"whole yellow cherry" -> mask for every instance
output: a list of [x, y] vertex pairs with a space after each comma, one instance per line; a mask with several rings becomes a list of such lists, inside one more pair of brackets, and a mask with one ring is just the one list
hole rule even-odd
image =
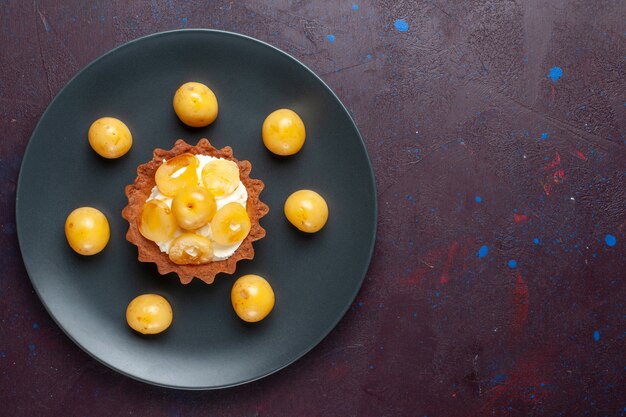
[[243, 320], [247, 322], [257, 322], [262, 320], [272, 311], [275, 301], [275, 296], [272, 288], [268, 281], [262, 277], [257, 275], [250, 274], [240, 277], [234, 284], [231, 291], [231, 301], [236, 314]]
[[216, 118], [218, 114], [218, 104], [216, 96], [210, 88], [203, 84], [198, 82], [187, 82], [178, 88], [174, 96], [173, 101], [174, 111], [182, 122], [191, 127], [205, 127], [212, 123]]
[[145, 294], [135, 297], [129, 304], [126, 311], [126, 319], [129, 326], [134, 330], [143, 334], [157, 334], [162, 332], [168, 328], [171, 324], [173, 319], [173, 312], [170, 304], [163, 296], [156, 294]]
[[88, 138], [90, 146], [101, 156], [105, 158], [112, 159], [121, 157], [129, 151], [132, 145], [132, 135], [128, 127], [121, 120], [111, 117], [103, 117], [93, 122], [88, 131]]
[[72, 211], [67, 218], [65, 224], [65, 235], [70, 246], [73, 250], [82, 255], [93, 255], [102, 251], [106, 246], [110, 237], [110, 230], [108, 221], [105, 215], [100, 211], [91, 207], [81, 207]]
[[284, 205], [284, 213], [290, 223], [300, 230], [307, 233], [315, 233], [322, 229], [326, 224], [328, 217], [328, 207], [326, 202], [322, 196], [316, 192], [311, 190], [299, 190], [290, 195], [287, 199]]
[[264, 144], [272, 153], [283, 156], [292, 155], [300, 151], [304, 144], [306, 136], [304, 123], [297, 113], [289, 109], [279, 109], [269, 114], [265, 120], [262, 127], [262, 136]]

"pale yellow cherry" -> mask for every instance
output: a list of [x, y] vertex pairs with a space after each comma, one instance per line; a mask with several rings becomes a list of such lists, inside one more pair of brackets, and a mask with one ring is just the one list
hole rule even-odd
[[173, 198], [171, 209], [179, 226], [184, 229], [189, 230], [195, 230], [207, 224], [213, 217], [216, 211], [216, 204], [215, 199], [211, 193], [203, 187], [199, 186], [193, 186], [181, 189]]
[[240, 277], [234, 284], [231, 291], [231, 299], [232, 305], [237, 315], [243, 320], [247, 322], [257, 322], [263, 319], [272, 311], [275, 301], [275, 296], [271, 285], [261, 276], [251, 274]]
[[205, 264], [213, 260], [213, 246], [211, 241], [207, 237], [192, 233], [184, 233], [173, 240], [169, 249], [169, 257], [171, 261], [179, 265], [194, 265]]
[[327, 221], [328, 217], [328, 207], [326, 202], [322, 196], [314, 191], [310, 190], [299, 190], [290, 195], [287, 199], [284, 205], [284, 213], [290, 223], [303, 232], [314, 233], [323, 228]]
[[204, 187], [212, 193], [216, 197], [227, 195], [235, 191], [239, 184], [240, 179], [239, 174], [239, 169], [236, 163], [232, 161], [223, 159], [212, 159], [203, 167], [201, 176]]
[[143, 294], [133, 299], [129, 304], [126, 311], [126, 317], [128, 325], [134, 330], [143, 334], [155, 334], [160, 333], [167, 329], [172, 322], [173, 316], [171, 305], [164, 297], [156, 294]]
[[268, 115], [263, 124], [262, 129], [262, 136], [264, 144], [272, 153], [283, 156], [292, 155], [300, 151], [305, 142], [306, 134], [304, 123], [297, 113], [289, 109], [279, 109]]
[[98, 253], [106, 247], [110, 237], [110, 230], [108, 221], [105, 215], [100, 211], [91, 207], [81, 207], [72, 211], [67, 218], [65, 224], [65, 235], [70, 246], [73, 250], [82, 255], [93, 255]]
[[173, 236], [177, 228], [176, 220], [172, 212], [166, 203], [160, 200], [155, 199], [145, 202], [141, 216], [138, 223], [138, 228], [141, 234], [147, 239], [157, 242], [164, 242], [170, 240]]
[[185, 153], [174, 157], [164, 162], [157, 170], [155, 176], [155, 182], [160, 192], [165, 196], [172, 197], [181, 189], [187, 187], [197, 185], [198, 179], [196, 169], [199, 164], [198, 158], [194, 155], [189, 153]]
[[251, 228], [251, 223], [245, 208], [239, 203], [233, 202], [225, 205], [217, 211], [211, 222], [211, 231], [213, 240], [220, 245], [232, 245], [243, 240], [248, 234]]
[[93, 122], [88, 131], [88, 140], [90, 145], [100, 156], [111, 159], [121, 157], [129, 151], [132, 145], [132, 136], [128, 127], [121, 120], [111, 117], [103, 117]]
[[181, 121], [189, 126], [196, 127], [203, 127], [212, 123], [216, 118], [218, 114], [218, 104], [217, 99], [213, 91], [203, 84], [198, 82], [188, 82], [179, 87], [175, 94], [173, 101], [173, 105], [175, 112]]

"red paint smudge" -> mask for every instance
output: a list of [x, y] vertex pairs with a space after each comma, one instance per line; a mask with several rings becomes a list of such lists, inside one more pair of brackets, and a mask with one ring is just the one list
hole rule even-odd
[[422, 270], [414, 272], [412, 275], [402, 281], [404, 284], [409, 285], [418, 284], [420, 283], [422, 279], [424, 274], [428, 272], [428, 270], [426, 269], [422, 269]]
[[333, 366], [327, 370], [326, 374], [329, 379], [342, 379], [346, 377], [350, 372], [350, 367], [346, 364], [335, 364], [337, 365]]
[[565, 173], [563, 169], [559, 169], [553, 173], [553, 178], [555, 183], [559, 183], [563, 181], [565, 178]]
[[453, 241], [449, 248], [447, 257], [442, 274], [440, 277], [440, 283], [443, 284], [447, 283], [449, 280], [449, 273], [456, 254], [458, 250], [458, 245], [457, 241]]
[[419, 284], [426, 275], [435, 269], [438, 260], [445, 256], [448, 248], [439, 246], [430, 250], [424, 255], [418, 257], [418, 262], [412, 267], [413, 271], [411, 275], [400, 282], [406, 285], [412, 285]]
[[[508, 415], [507, 411], [495, 412], [504, 404], [510, 404], [512, 400], [520, 406], [539, 401], [545, 401], [550, 392], [540, 389], [542, 383], [549, 383], [551, 379], [548, 375], [554, 372], [554, 358], [561, 353], [556, 346], [543, 346], [524, 354], [509, 371], [500, 371], [508, 375], [508, 379], [502, 383], [486, 390], [482, 407], [472, 415], [482, 417], [486, 415]], [[531, 398], [532, 393], [536, 398]]]
[[575, 152], [576, 156], [580, 159], [584, 161], [587, 161], [588, 158], [579, 150], [576, 149]]
[[[553, 186], [549, 183], [561, 183], [565, 178], [565, 173], [564, 169], [560, 168], [554, 171], [553, 171], [551, 175], [547, 174], [545, 178], [544, 177], [543, 189], [546, 195], [550, 195]], [[561, 163], [561, 159], [560, 155], [557, 151], [554, 158], [548, 164], [544, 166], [544, 170], [551, 171], [558, 167]]]
[[546, 183], [544, 185], [543, 183], [543, 188], [546, 195], [549, 196], [550, 194], [551, 189], [551, 185]]
[[529, 294], [528, 287], [521, 274], [517, 273], [516, 280], [513, 291], [513, 311], [512, 328], [515, 333], [519, 333], [527, 321], [528, 317], [528, 308]]
[[560, 165], [561, 159], [560, 154], [557, 152], [556, 151], [555, 157], [552, 161], [543, 168], [546, 170], [550, 170]]
[[528, 220], [528, 216], [521, 214], [514, 213], [513, 215], [515, 223], [518, 224], [522, 223]]
[[424, 254], [418, 255], [411, 268], [410, 275], [404, 277], [399, 281], [401, 285], [411, 286], [419, 284], [425, 279], [437, 279], [437, 283], [444, 284], [449, 281], [453, 272], [460, 267], [463, 272], [468, 268], [468, 258], [472, 260], [474, 256], [471, 254], [475, 247], [475, 238], [461, 238], [446, 246], [438, 246], [429, 250]]
[[509, 373], [509, 378], [504, 385], [500, 385], [508, 388], [509, 393], [517, 392], [511, 396], [529, 400], [526, 390], [520, 390], [519, 387], [537, 387], [546, 380], [545, 373], [549, 371], [550, 363], [556, 353], [554, 349], [544, 346], [543, 349], [532, 351], [526, 356], [519, 359], [517, 363]]

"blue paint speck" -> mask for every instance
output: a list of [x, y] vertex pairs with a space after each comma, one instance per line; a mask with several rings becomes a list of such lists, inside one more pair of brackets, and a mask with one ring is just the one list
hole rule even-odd
[[593, 334], [594, 341], [597, 342], [600, 340], [600, 334], [599, 330], [595, 330]]
[[508, 266], [513, 269], [517, 267], [517, 261], [512, 259], [508, 261]]
[[360, 8], [359, 7], [357, 4], [352, 4], [352, 10], [356, 11]]
[[488, 252], [488, 247], [487, 245], [483, 245], [479, 250], [477, 255], [479, 258], [483, 258], [487, 256]]
[[563, 74], [563, 70], [559, 67], [553, 67], [549, 70], [548, 77], [553, 81], [551, 82], [556, 82]]
[[375, 369], [375, 365], [371, 364], [367, 367], [370, 369]]
[[336, 42], [335, 41], [335, 36], [331, 34], [328, 34], [327, 36], [327, 40], [332, 43]]
[[29, 343], [28, 348], [31, 354], [36, 355], [36, 345], [34, 344], [30, 344]]
[[534, 238], [533, 241], [534, 244], [539, 244], [540, 242], [541, 241], [537, 238]]
[[38, 323], [33, 323], [32, 328], [35, 329], [39, 329], [39, 327]]
[[182, 23], [186, 25], [188, 23], [188, 19], [187, 17], [183, 17], [180, 19]]
[[475, 199], [475, 200], [477, 203], [481, 203], [482, 202], [482, 198], [480, 196], [476, 196]]
[[532, 393], [530, 396], [531, 399], [534, 399], [535, 397], [534, 393], [533, 395]]
[[540, 385], [541, 387], [545, 387], [545, 383], [541, 383]]
[[13, 223], [6, 223], [2, 225], [1, 230], [2, 228], [2, 233], [7, 234], [16, 234], [16, 225]]
[[605, 237], [605, 243], [610, 247], [611, 247], [615, 246], [617, 241], [616, 237], [610, 234], [607, 234]]
[[408, 31], [409, 27], [409, 24], [403, 19], [397, 19], [394, 23], [394, 25], [395, 29], [401, 32], [405, 32]]
[[508, 376], [505, 374], [498, 374], [491, 379], [491, 383], [494, 385], [500, 384], [508, 379]]
[[356, 304], [360, 307], [362, 307], [364, 304], [364, 302], [360, 301]]
[[543, 132], [541, 135], [541, 140], [545, 140], [548, 139], [549, 135], [547, 132]]
[[372, 59], [372, 55], [371, 54], [367, 54], [366, 58], [368, 59], [366, 60], [371, 60]]

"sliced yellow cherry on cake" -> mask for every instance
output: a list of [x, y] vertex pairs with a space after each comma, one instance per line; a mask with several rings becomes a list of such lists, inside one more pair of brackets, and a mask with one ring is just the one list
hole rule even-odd
[[197, 185], [198, 181], [198, 177], [196, 169], [199, 163], [198, 159], [192, 153], [184, 153], [165, 161], [157, 170], [155, 176], [155, 181], [159, 191], [165, 196], [172, 197], [180, 190], [186, 187]]
[[236, 244], [244, 239], [249, 233], [251, 226], [250, 220], [245, 208], [241, 205], [237, 203], [229, 203], [218, 210], [211, 222], [211, 227], [212, 239], [217, 243], [224, 246]]
[[216, 197], [221, 197], [233, 193], [237, 188], [240, 182], [239, 173], [239, 169], [236, 163], [232, 161], [223, 159], [214, 159], [206, 163], [202, 169], [202, 180], [204, 187]]
[[192, 233], [184, 233], [173, 240], [169, 248], [169, 259], [176, 264], [181, 265], [186, 265], [190, 264], [194, 265], [205, 264], [211, 261], [213, 257], [213, 246], [211, 241], [206, 237]]
[[139, 231], [145, 238], [155, 242], [162, 241], [167, 241], [173, 238], [177, 228], [177, 222], [169, 206], [163, 201], [155, 199], [147, 201], [144, 205], [138, 226]]

